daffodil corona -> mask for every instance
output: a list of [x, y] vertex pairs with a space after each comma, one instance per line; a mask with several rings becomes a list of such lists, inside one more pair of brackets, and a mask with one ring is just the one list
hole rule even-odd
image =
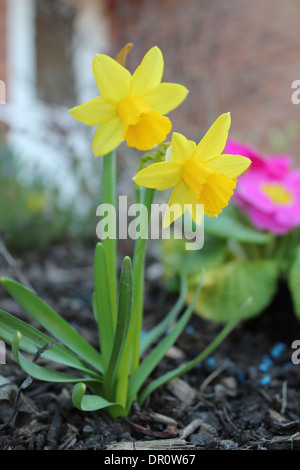
[[249, 167], [251, 160], [243, 156], [222, 154], [226, 142], [231, 121], [230, 114], [226, 113], [218, 118], [197, 146], [195, 142], [186, 139], [182, 134], [173, 133], [171, 144], [170, 160], [153, 164], [138, 172], [133, 179], [138, 185], [162, 190], [174, 187], [168, 204], [168, 208], [164, 216], [163, 226], [167, 227], [184, 213], [186, 207], [190, 212], [195, 223], [201, 222], [202, 209], [200, 205], [204, 204], [204, 213], [212, 217], [216, 217], [226, 207], [236, 185], [236, 178]]
[[172, 83], [161, 83], [164, 65], [162, 53], [158, 47], [153, 47], [147, 53], [139, 66], [132, 75], [128, 70], [117, 61], [106, 55], [100, 54], [95, 57], [93, 63], [93, 73], [101, 95], [84, 104], [75, 107], [70, 110], [71, 115], [79, 121], [91, 126], [98, 126], [93, 141], [93, 151], [96, 156], [105, 155], [117, 147], [124, 139], [129, 147], [134, 147], [140, 150], [148, 150], [163, 142], [170, 131], [172, 126], [170, 120], [164, 115], [180, 105], [187, 95], [188, 91], [183, 85]]

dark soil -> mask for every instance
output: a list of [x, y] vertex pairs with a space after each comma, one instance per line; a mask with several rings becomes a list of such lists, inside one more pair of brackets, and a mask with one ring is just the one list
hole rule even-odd
[[[71, 399], [71, 386], [34, 381], [22, 392], [17, 415], [13, 422], [0, 431], [0, 450], [17, 449], [28, 450], [149, 449], [214, 449], [221, 450], [300, 449], [300, 365], [293, 365], [291, 360], [293, 340], [300, 339], [299, 324], [294, 317], [288, 293], [283, 286], [271, 307], [261, 316], [238, 327], [207, 361], [183, 377], [155, 392], [140, 410], [135, 408], [129, 420], [114, 423], [102, 412], [84, 413], [74, 408]], [[19, 258], [18, 265], [41, 297], [65, 317], [88, 341], [97, 347], [97, 342], [90, 302], [93, 285], [93, 243], [86, 246], [78, 244], [62, 244], [53, 247], [43, 254], [28, 253]], [[155, 371], [155, 377], [200, 353], [220, 330], [220, 326], [204, 320], [195, 316], [176, 345]], [[3, 394], [0, 381], [0, 425], [11, 416], [17, 390], [27, 376], [15, 362], [7, 345], [6, 364], [0, 365], [0, 380], [7, 379], [9, 393]], [[167, 312], [176, 297], [165, 291], [157, 279], [153, 279], [153, 275], [148, 279], [145, 304], [145, 329], [152, 325]], [[1, 308], [23, 319], [29, 320], [26, 315], [1, 287]], [[1, 255], [0, 266], [2, 275], [18, 278], [21, 274]]]

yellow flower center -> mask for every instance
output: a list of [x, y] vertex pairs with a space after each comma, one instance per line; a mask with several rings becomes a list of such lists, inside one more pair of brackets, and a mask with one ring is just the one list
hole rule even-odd
[[128, 146], [137, 148], [140, 150], [147, 150], [151, 149], [156, 145], [164, 141], [172, 126], [170, 121], [167, 117], [163, 116], [158, 112], [153, 110], [139, 97], [130, 95], [118, 104], [118, 114], [124, 128], [124, 138], [126, 141]]
[[276, 183], [263, 183], [261, 186], [263, 192], [268, 196], [271, 201], [277, 205], [281, 205], [286, 206], [291, 204], [293, 200], [293, 195], [289, 192], [286, 189], [282, 184]]
[[217, 172], [208, 165], [192, 157], [183, 167], [182, 178], [187, 185], [193, 192], [197, 200], [200, 204], [204, 204], [205, 213], [212, 215], [216, 215], [220, 213], [224, 207], [226, 207], [236, 185], [236, 182], [228, 177], [225, 173]]

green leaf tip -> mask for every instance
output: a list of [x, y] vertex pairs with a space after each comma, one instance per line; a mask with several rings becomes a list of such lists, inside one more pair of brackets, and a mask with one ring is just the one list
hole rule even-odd
[[22, 335], [20, 331], [16, 331], [15, 338], [14, 336], [14, 341], [17, 341], [18, 343], [19, 344], [22, 338]]
[[84, 395], [86, 391], [86, 386], [84, 383], [80, 382], [73, 387], [72, 396], [73, 405], [79, 409], [81, 409], [81, 404], [82, 398]]
[[123, 262], [124, 265], [128, 265], [128, 266], [132, 264], [131, 259], [129, 256], [125, 256], [127, 257], [124, 257]]
[[73, 395], [75, 393], [79, 393], [77, 394], [83, 395], [86, 391], [86, 385], [82, 382], [81, 382], [77, 384], [73, 387], [73, 393], [72, 391]]

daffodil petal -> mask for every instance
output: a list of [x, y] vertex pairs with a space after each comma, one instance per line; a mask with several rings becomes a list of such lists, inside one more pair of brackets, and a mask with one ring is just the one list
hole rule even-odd
[[148, 104], [150, 108], [161, 113], [162, 114], [166, 114], [180, 105], [186, 97], [188, 93], [188, 89], [182, 85], [173, 83], [168, 83], [164, 82], [159, 84], [158, 86], [151, 90], [143, 96], [144, 101]]
[[225, 147], [231, 122], [230, 113], [225, 113], [220, 116], [210, 128], [198, 145], [195, 155], [196, 158], [203, 162], [207, 162], [221, 154]]
[[101, 156], [105, 155], [117, 147], [123, 140], [123, 127], [119, 117], [116, 116], [110, 120], [105, 123], [101, 124], [97, 129], [94, 136], [93, 143], [93, 152], [95, 156]]
[[176, 185], [181, 178], [181, 167], [175, 162], [167, 161], [169, 162], [164, 162], [154, 163], [143, 169], [136, 174], [133, 179], [138, 185], [143, 186], [149, 188], [154, 188], [158, 190], [162, 190], [170, 188]]
[[221, 154], [222, 155], [214, 159], [209, 162], [209, 166], [215, 170], [226, 174], [230, 178], [235, 178], [245, 171], [250, 166], [251, 162], [249, 158], [238, 155]]
[[172, 161], [183, 164], [187, 160], [191, 158], [195, 152], [197, 147], [195, 142], [188, 140], [186, 137], [179, 133], [172, 133], [171, 148], [171, 155], [170, 157]]
[[148, 51], [144, 57], [141, 63], [137, 68], [133, 74], [132, 78], [131, 87], [131, 92], [133, 95], [142, 96], [146, 93], [158, 86], [161, 81], [163, 73], [164, 65], [163, 57], [161, 52], [159, 48], [155, 46]]
[[112, 58], [106, 55], [98, 54], [93, 61], [93, 71], [95, 79], [97, 83], [100, 94], [104, 97], [112, 100], [118, 102], [125, 98], [129, 94], [131, 79], [131, 75], [129, 71]]
[[70, 114], [77, 120], [87, 125], [92, 126], [99, 125], [109, 120], [117, 115], [117, 109], [116, 105], [106, 100], [102, 97], [96, 97], [90, 101], [83, 104], [75, 107], [69, 110]]
[[189, 203], [191, 190], [181, 179], [176, 185], [172, 192], [163, 220], [163, 228], [167, 228], [170, 225], [181, 216], [185, 211], [185, 204]]

